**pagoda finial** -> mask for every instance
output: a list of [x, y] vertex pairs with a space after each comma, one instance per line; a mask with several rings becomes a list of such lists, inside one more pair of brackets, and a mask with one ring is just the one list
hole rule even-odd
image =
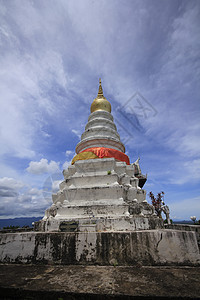
[[96, 111], [106, 111], [110, 113], [111, 113], [111, 105], [104, 96], [103, 93], [103, 91], [101, 83], [101, 77], [99, 80], [99, 89], [97, 97], [95, 98], [91, 105], [91, 113], [95, 112]]
[[101, 96], [105, 97], [103, 95], [103, 91], [101, 83], [101, 78], [99, 78], [99, 89], [97, 97], [103, 97]]

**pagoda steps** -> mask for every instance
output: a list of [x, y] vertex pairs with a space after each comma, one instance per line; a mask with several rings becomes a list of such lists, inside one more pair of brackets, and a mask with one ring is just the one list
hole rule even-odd
[[81, 176], [74, 176], [66, 183], [62, 183], [61, 187], [66, 188], [64, 187], [68, 187], [69, 189], [73, 187], [80, 188], [84, 187], [82, 188], [88, 187], [86, 188], [93, 187], [98, 187], [96, 186], [103, 187], [109, 185], [117, 184], [118, 182], [118, 175], [116, 174], [107, 175], [103, 174], [94, 174], [96, 175], [89, 174], [85, 174], [80, 177]]
[[90, 187], [92, 186], [76, 187], [76, 186], [62, 190], [65, 196], [65, 199], [70, 201], [79, 200], [88, 201], [92, 201], [104, 199], [116, 199], [123, 198], [123, 193], [124, 191], [122, 186], [117, 183], [115, 184], [117, 185], [109, 185]]
[[76, 205], [63, 205], [61, 209], [58, 209], [57, 214], [54, 219], [59, 219], [67, 215], [67, 219], [86, 218], [101, 218], [99, 217], [106, 218], [116, 218], [116, 214], [119, 217], [124, 217], [127, 215], [129, 215], [128, 210], [128, 205], [126, 204], [122, 204], [121, 205], [122, 201], [118, 201], [121, 203], [117, 203], [112, 205], [111, 204], [107, 205], [99, 203], [98, 205], [94, 204], [80, 205], [82, 204]]

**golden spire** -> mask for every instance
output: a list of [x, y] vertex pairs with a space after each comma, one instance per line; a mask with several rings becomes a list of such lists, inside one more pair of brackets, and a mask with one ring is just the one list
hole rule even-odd
[[101, 77], [99, 80], [99, 89], [97, 97], [105, 97], [103, 95], [103, 91], [101, 83]]
[[96, 111], [106, 111], [110, 113], [111, 113], [111, 105], [104, 96], [103, 93], [103, 91], [101, 83], [101, 77], [99, 80], [99, 88], [97, 97], [96, 97], [92, 103], [91, 108], [91, 113], [95, 112]]

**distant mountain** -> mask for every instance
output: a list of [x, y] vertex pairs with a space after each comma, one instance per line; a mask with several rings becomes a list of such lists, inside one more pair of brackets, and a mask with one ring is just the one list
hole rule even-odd
[[189, 220], [182, 220], [178, 221], [173, 221], [174, 224], [194, 224], [193, 221]]
[[[6, 219], [0, 219], [0, 229], [4, 228], [2, 227], [13, 226], [17, 226], [21, 227], [26, 226], [32, 227], [32, 223], [38, 221], [42, 219], [42, 215], [41, 217], [26, 217], [22, 218]], [[174, 224], [192, 224], [194, 223], [190, 220], [182, 220], [178, 221], [173, 221]]]
[[0, 228], [2, 229], [3, 227], [12, 226], [17, 226], [21, 227], [26, 226], [32, 227], [32, 223], [36, 221], [38, 221], [42, 219], [42, 217], [26, 217], [22, 218], [6, 219], [0, 219]]

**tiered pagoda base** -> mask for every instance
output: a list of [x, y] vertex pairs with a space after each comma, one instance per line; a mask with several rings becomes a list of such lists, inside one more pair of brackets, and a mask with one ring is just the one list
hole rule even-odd
[[58, 193], [53, 195], [53, 204], [50, 208], [46, 210], [43, 220], [36, 223], [36, 230], [45, 231], [88, 231], [91, 225], [94, 231], [117, 231], [153, 229], [163, 227], [163, 221], [155, 214], [153, 206], [147, 203], [145, 190], [141, 189], [138, 184], [140, 180], [135, 177], [135, 169], [134, 165], [128, 165], [124, 162], [119, 162], [112, 158], [104, 158], [100, 159], [82, 160], [77, 162], [64, 171], [64, 180], [60, 185], [60, 189]]

